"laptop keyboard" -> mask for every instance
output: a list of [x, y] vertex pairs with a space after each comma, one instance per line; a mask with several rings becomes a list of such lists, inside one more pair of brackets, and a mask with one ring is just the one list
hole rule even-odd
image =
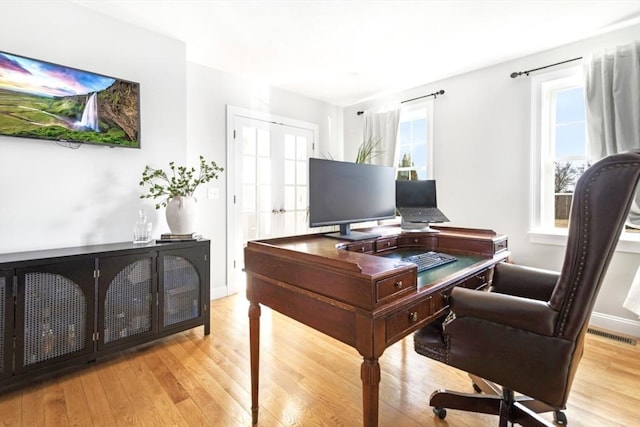
[[448, 222], [448, 220], [442, 213], [438, 208], [430, 207], [405, 207], [401, 208], [398, 208], [403, 218], [408, 221], [415, 220], [426, 220], [430, 222]]
[[429, 252], [403, 257], [402, 261], [416, 264], [418, 268], [418, 272], [420, 272], [443, 265], [451, 263], [457, 261], [457, 258], [451, 255], [431, 251]]

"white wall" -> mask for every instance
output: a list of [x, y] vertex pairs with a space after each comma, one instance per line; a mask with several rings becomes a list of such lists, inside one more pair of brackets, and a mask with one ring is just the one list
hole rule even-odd
[[12, 53], [141, 83], [141, 149], [112, 148], [84, 145], [75, 150], [62, 147], [53, 142], [0, 136], [0, 252], [8, 252], [131, 240], [138, 209], [145, 207], [154, 224], [155, 233], [167, 231], [166, 222], [153, 208], [152, 202], [138, 199], [142, 191], [138, 185], [145, 163], [163, 167], [171, 160], [183, 163], [186, 156], [186, 51], [184, 43], [144, 31], [68, 2], [0, 2], [0, 49]]
[[[187, 63], [187, 92], [188, 114], [187, 120], [188, 158], [195, 162], [200, 154], [226, 168], [226, 105], [243, 108], [274, 115], [319, 124], [319, 153], [342, 150], [341, 117], [341, 108], [315, 100], [253, 82], [194, 63]], [[227, 169], [220, 179], [198, 190], [198, 197], [200, 208], [199, 230], [212, 241], [211, 277], [212, 297], [227, 296], [226, 267], [226, 231]], [[219, 200], [207, 199], [207, 187], [217, 187], [220, 195]]]
[[[530, 78], [523, 76], [516, 79], [509, 78], [512, 72], [526, 70], [580, 56], [585, 56], [598, 49], [627, 43], [640, 37], [640, 26], [628, 28], [556, 49], [450, 78], [369, 102], [344, 108], [345, 152], [353, 152], [362, 139], [363, 116], [357, 116], [356, 112], [394, 101], [401, 101], [444, 89], [446, 93], [436, 99], [434, 107], [435, 177], [438, 182], [438, 203], [454, 225], [493, 229], [509, 236], [509, 245], [516, 263], [557, 270], [561, 267], [565, 247], [530, 243], [528, 235], [529, 227], [530, 149]], [[640, 260], [640, 255], [626, 252], [617, 252], [614, 256], [595, 307], [593, 323], [622, 332], [640, 336], [640, 323], [632, 313], [623, 308], [622, 304]]]
[[[124, 23], [69, 2], [32, 2], [6, 1], [0, 3], [0, 50], [137, 82], [141, 85], [141, 150], [83, 145], [77, 151], [62, 147], [53, 142], [0, 136], [0, 253], [131, 240], [138, 209], [144, 208], [154, 224], [154, 237], [168, 230], [163, 210], [154, 210], [152, 201], [138, 199], [144, 190], [138, 185], [144, 166], [165, 167], [173, 160], [178, 164], [196, 165], [200, 154], [226, 168], [226, 104], [315, 123], [320, 126], [320, 152], [342, 151], [342, 113], [338, 107], [252, 82], [209, 68], [186, 62], [186, 49], [183, 43]], [[211, 284], [213, 296], [226, 295], [226, 170], [220, 180], [198, 189], [200, 214], [199, 231], [212, 241]], [[207, 199], [207, 187], [217, 187], [221, 193], [218, 200]]]

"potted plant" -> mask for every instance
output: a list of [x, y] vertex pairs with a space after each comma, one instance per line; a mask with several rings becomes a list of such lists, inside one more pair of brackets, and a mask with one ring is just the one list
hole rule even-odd
[[197, 218], [197, 207], [194, 192], [199, 185], [218, 178], [220, 173], [225, 170], [213, 161], [209, 162], [205, 161], [204, 157], [200, 156], [199, 168], [188, 168], [184, 166], [176, 166], [173, 161], [169, 163], [169, 174], [162, 169], [156, 169], [146, 164], [139, 186], [148, 187], [147, 193], [140, 196], [141, 199], [160, 199], [154, 206], [159, 210], [161, 206], [166, 207], [166, 214], [167, 222], [172, 233], [177, 234], [186, 234], [193, 233]]

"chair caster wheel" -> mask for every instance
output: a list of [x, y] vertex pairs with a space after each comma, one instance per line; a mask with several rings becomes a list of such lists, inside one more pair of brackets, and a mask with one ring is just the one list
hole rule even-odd
[[568, 421], [567, 420], [566, 414], [564, 412], [557, 410], [559, 411], [554, 411], [553, 417], [554, 419], [554, 423], [558, 425], [567, 425]]
[[445, 408], [443, 408], [433, 407], [432, 409], [434, 413], [438, 418], [442, 420], [446, 417], [447, 413]]
[[481, 388], [474, 382], [472, 382], [472, 384], [474, 391], [478, 393], [482, 393], [483, 392]]

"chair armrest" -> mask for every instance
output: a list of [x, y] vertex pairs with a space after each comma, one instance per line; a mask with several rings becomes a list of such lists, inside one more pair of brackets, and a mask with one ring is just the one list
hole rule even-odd
[[548, 302], [559, 278], [559, 273], [551, 271], [505, 263], [501, 263], [495, 266], [492, 284], [492, 292], [535, 299]]
[[491, 292], [486, 292], [456, 287], [452, 291], [449, 300], [451, 311], [455, 314], [455, 318], [470, 317], [483, 320], [542, 335], [553, 336], [558, 313], [551, 308], [547, 302]]

